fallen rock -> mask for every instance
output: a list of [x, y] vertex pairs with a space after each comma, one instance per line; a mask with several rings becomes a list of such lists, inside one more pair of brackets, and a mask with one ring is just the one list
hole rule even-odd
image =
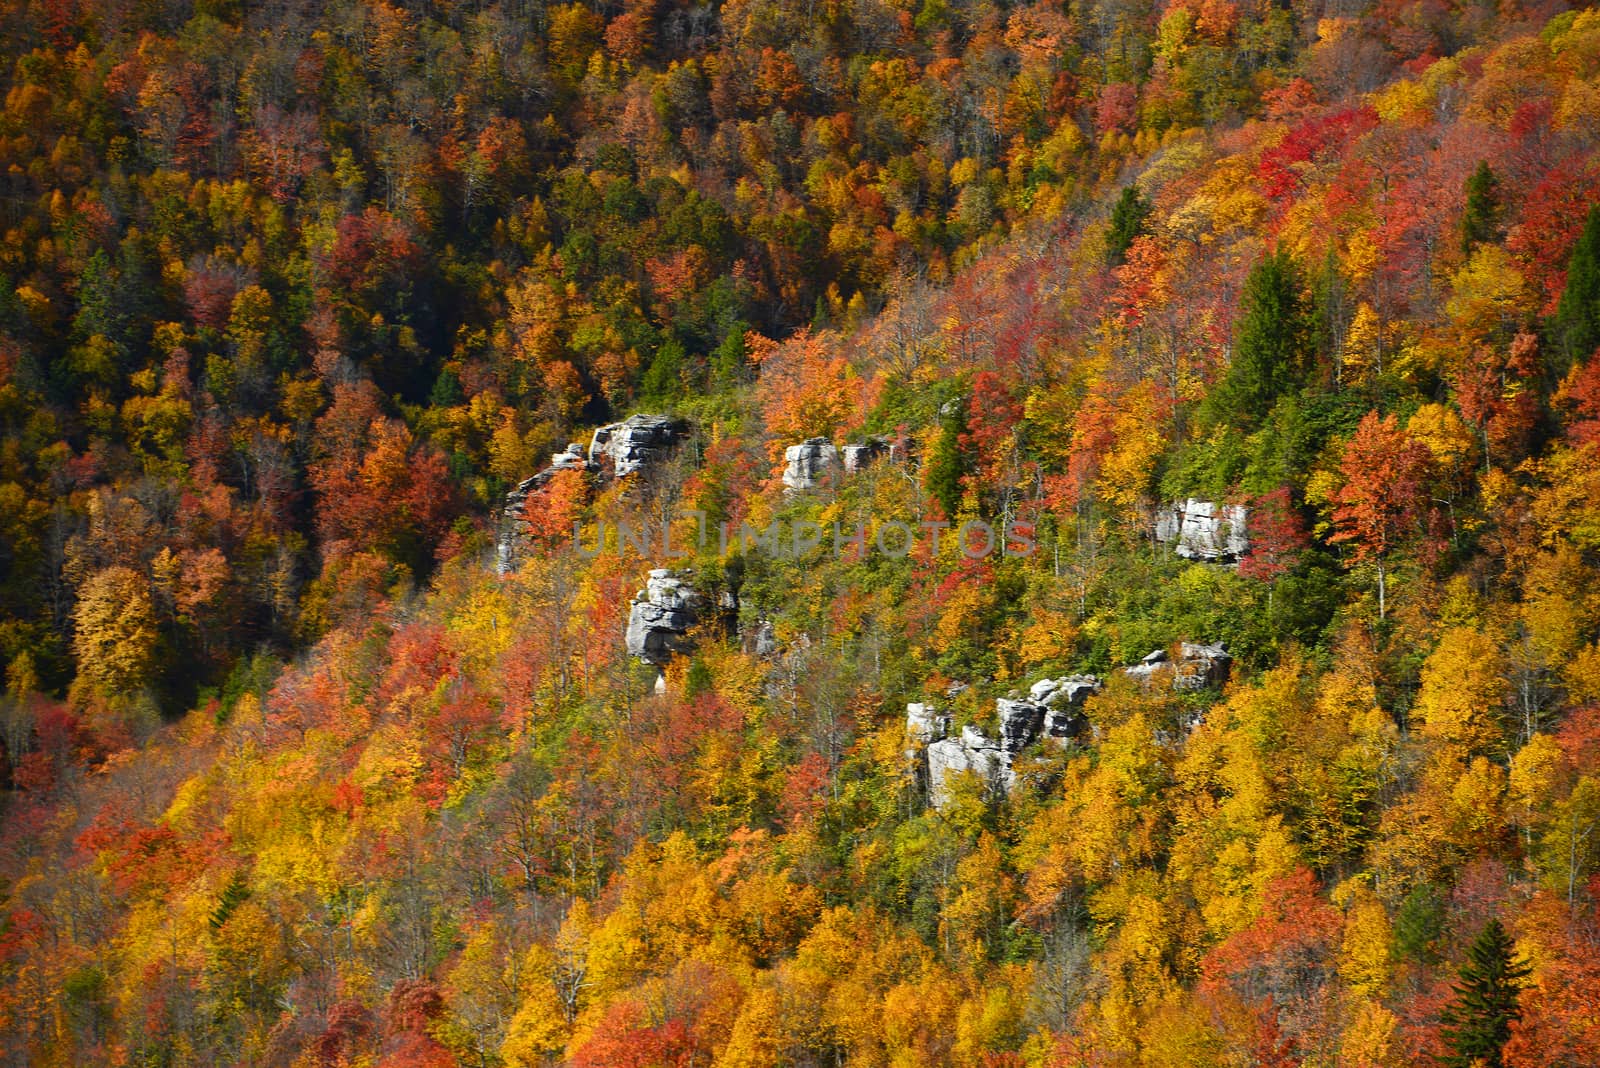
[[785, 449], [786, 466], [782, 478], [784, 486], [791, 492], [802, 492], [815, 489], [839, 467], [839, 450], [826, 438], [816, 437]]
[[703, 601], [700, 595], [688, 582], [689, 574], [668, 569], [658, 569], [650, 571], [646, 590], [637, 593], [631, 607], [625, 635], [627, 654], [649, 664], [664, 666], [674, 655], [688, 651], [687, 632], [697, 620]]
[[1156, 536], [1158, 540], [1175, 546], [1174, 552], [1182, 558], [1214, 562], [1236, 562], [1248, 552], [1248, 509], [1242, 505], [1219, 505], [1214, 502], [1190, 498], [1167, 507], [1157, 518]]
[[621, 422], [600, 427], [594, 432], [589, 449], [589, 462], [598, 467], [608, 459], [617, 478], [626, 477], [659, 460], [684, 434], [686, 426], [683, 422], [663, 415], [635, 414]]

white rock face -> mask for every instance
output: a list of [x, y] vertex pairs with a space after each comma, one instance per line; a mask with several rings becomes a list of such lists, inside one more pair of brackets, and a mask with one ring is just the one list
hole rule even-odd
[[1061, 741], [1076, 738], [1082, 734], [1087, 724], [1081, 710], [1087, 698], [1101, 689], [1101, 680], [1091, 675], [1071, 675], [1053, 679], [1042, 679], [1030, 688], [1030, 699], [1044, 706], [1043, 737]]
[[965, 772], [975, 772], [989, 789], [1008, 793], [1015, 780], [1008, 755], [993, 741], [970, 726], [965, 728], [959, 738], [942, 740], [929, 746], [927, 753], [929, 776], [930, 800], [935, 807], [942, 807], [950, 801], [949, 790], [955, 776]]
[[619, 423], [606, 425], [595, 430], [589, 449], [589, 462], [597, 466], [609, 458], [618, 479], [631, 475], [663, 457], [667, 451], [682, 435], [685, 428], [681, 422], [662, 415], [636, 414]]
[[789, 492], [805, 492], [816, 488], [840, 467], [839, 451], [828, 439], [817, 437], [785, 449], [786, 466], [782, 478], [784, 485]]
[[1088, 696], [1100, 689], [1101, 683], [1095, 676], [1081, 674], [1038, 680], [1030, 689], [1030, 700], [1051, 707], [1063, 704], [1070, 706], [1081, 706]]
[[1174, 552], [1182, 558], [1216, 562], [1233, 562], [1243, 557], [1249, 551], [1248, 528], [1248, 509], [1241, 505], [1219, 505], [1214, 502], [1190, 498], [1180, 503], [1174, 503], [1160, 513], [1156, 525], [1156, 538], [1162, 542], [1175, 545]]
[[625, 637], [627, 653], [646, 663], [662, 666], [674, 655], [687, 649], [686, 633], [697, 620], [703, 598], [688, 584], [688, 574], [663, 568], [650, 571], [646, 589], [637, 594], [631, 607]]
[[573, 442], [568, 444], [564, 452], [552, 454], [550, 471], [587, 468], [588, 464], [585, 458], [581, 443]]
[[912, 703], [907, 705], [906, 733], [908, 740], [919, 746], [925, 746], [945, 738], [949, 727], [949, 717], [939, 712], [931, 706], [923, 703]]

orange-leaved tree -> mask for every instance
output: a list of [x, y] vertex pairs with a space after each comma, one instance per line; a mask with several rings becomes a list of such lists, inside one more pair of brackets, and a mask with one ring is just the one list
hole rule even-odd
[[1376, 565], [1380, 620], [1387, 618], [1387, 577], [1391, 554], [1414, 537], [1425, 515], [1423, 489], [1431, 454], [1400, 427], [1396, 416], [1379, 417], [1375, 410], [1366, 415], [1346, 447], [1341, 463], [1342, 485], [1335, 495], [1333, 542], [1352, 542], [1356, 563], [1371, 562]]

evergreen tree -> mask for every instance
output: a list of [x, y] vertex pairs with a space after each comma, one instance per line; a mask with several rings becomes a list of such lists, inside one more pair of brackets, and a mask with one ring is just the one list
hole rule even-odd
[[712, 355], [712, 376], [714, 389], [723, 390], [735, 387], [746, 379], [746, 352], [744, 337], [747, 324], [736, 320]]
[[1498, 180], [1486, 161], [1480, 161], [1478, 167], [1466, 184], [1467, 199], [1461, 226], [1463, 254], [1469, 256], [1477, 244], [1489, 243], [1498, 240], [1501, 209], [1498, 196]]
[[1451, 1052], [1442, 1062], [1450, 1068], [1470, 1068], [1475, 1065], [1503, 1068], [1502, 1051], [1510, 1035], [1510, 1025], [1520, 1014], [1518, 1001], [1523, 979], [1529, 974], [1528, 965], [1514, 959], [1512, 940], [1497, 919], [1491, 919], [1470, 948], [1467, 962], [1460, 968], [1460, 980], [1455, 986], [1455, 999], [1441, 1012], [1445, 1042]]
[[1112, 266], [1122, 265], [1134, 239], [1144, 232], [1144, 226], [1153, 206], [1145, 199], [1136, 185], [1131, 185], [1124, 189], [1112, 212], [1110, 227], [1106, 240], [1108, 264]]
[[440, 370], [430, 391], [429, 402], [430, 407], [439, 408], [449, 408], [460, 404], [466, 399], [458, 376], [449, 368], [445, 367]]
[[121, 342], [126, 328], [125, 315], [119, 300], [119, 277], [106, 251], [102, 248], [94, 251], [85, 264], [78, 281], [77, 292], [78, 307], [72, 322], [73, 336], [80, 341], [95, 336], [102, 336], [115, 345]]
[[1551, 325], [1552, 338], [1556, 347], [1565, 357], [1568, 365], [1588, 358], [1600, 344], [1600, 205], [1591, 209], [1585, 226], [1569, 261], [1565, 288]]
[[640, 396], [645, 402], [656, 405], [668, 405], [682, 394], [682, 373], [686, 355], [683, 347], [676, 339], [669, 339], [661, 345], [640, 383]]
[[1254, 430], [1272, 409], [1278, 397], [1296, 390], [1303, 384], [1312, 329], [1302, 292], [1299, 269], [1288, 252], [1280, 250], [1263, 258], [1253, 269], [1245, 284], [1236, 347], [1226, 375], [1207, 399], [1206, 421], [1215, 426], [1230, 426], [1246, 431]]
[[247, 879], [242, 872], [235, 872], [223, 889], [217, 906], [210, 916], [209, 924], [213, 932], [219, 931], [227, 922], [234, 912], [251, 895]]

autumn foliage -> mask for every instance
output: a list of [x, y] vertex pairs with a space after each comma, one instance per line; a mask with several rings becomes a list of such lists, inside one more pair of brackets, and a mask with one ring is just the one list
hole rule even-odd
[[[0, 1062], [10, 1065], [659, 1066], [1597, 1065], [1600, 1047], [1600, 14], [1564, 5], [1281, 5], [1245, 0], [1001, 4], [856, 2], [155, 4], [0, 1]], [[966, 775], [936, 807], [908, 703], [948, 716], [952, 736], [999, 731], [997, 701], [1079, 672], [1105, 684], [1013, 762], [1010, 788]], [[682, 567], [700, 606], [659, 672], [629, 658], [622, 639], [650, 570]], [[675, 415], [687, 431], [626, 479], [550, 456], [640, 411]], [[1215, 641], [1232, 654], [1228, 680], [1191, 690], [1121, 672], [1150, 653]], [[1186, 559], [1160, 532], [1191, 498], [1243, 520], [1242, 547]], [[784, 449], [812, 437], [868, 447], [813, 491], [780, 484]], [[955, 529], [1020, 522], [1027, 550], [969, 558]], [[771, 522], [821, 535], [799, 547], [741, 540]]]

